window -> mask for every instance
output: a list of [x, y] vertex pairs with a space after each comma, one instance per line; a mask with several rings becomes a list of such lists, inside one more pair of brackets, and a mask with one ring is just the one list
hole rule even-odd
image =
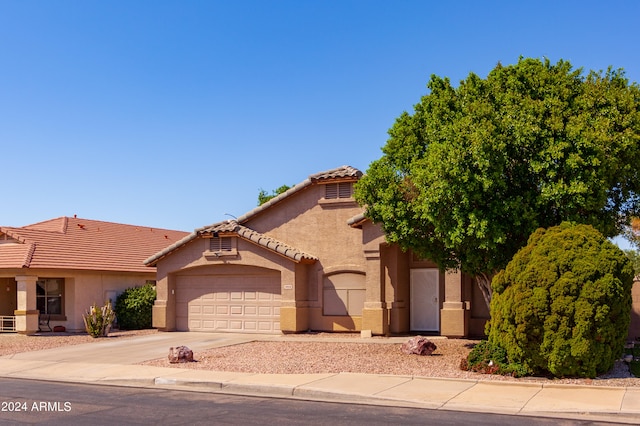
[[330, 183], [325, 185], [325, 199], [338, 199], [351, 198], [353, 195], [353, 182], [339, 182], [337, 183]]
[[214, 237], [210, 239], [210, 251], [215, 252], [232, 252], [232, 237]]
[[64, 284], [64, 279], [54, 279], [49, 278], [38, 280], [36, 284], [36, 305], [41, 314], [58, 315], [63, 315], [62, 307]]

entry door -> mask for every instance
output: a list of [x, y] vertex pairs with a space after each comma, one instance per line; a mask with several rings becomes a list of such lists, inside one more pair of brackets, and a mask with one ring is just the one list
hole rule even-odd
[[427, 268], [423, 269], [412, 269], [410, 277], [410, 327], [412, 331], [439, 331], [440, 308], [439, 299], [439, 270], [436, 268]]

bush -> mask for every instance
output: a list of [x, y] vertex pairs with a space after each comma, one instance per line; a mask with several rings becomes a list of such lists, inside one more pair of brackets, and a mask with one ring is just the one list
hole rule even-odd
[[148, 328], [152, 328], [152, 309], [156, 296], [155, 286], [149, 283], [141, 287], [129, 288], [117, 297], [115, 308], [120, 328], [128, 330], [135, 330]]
[[463, 360], [461, 364], [461, 369], [486, 374], [498, 374], [516, 377], [522, 377], [532, 373], [522, 365], [509, 362], [506, 351], [500, 347], [493, 344], [485, 340], [476, 345], [469, 354], [468, 358]]
[[634, 273], [631, 263], [622, 251], [591, 226], [565, 223], [547, 230], [539, 229], [529, 239], [528, 245], [519, 251], [505, 269], [497, 274], [492, 281], [491, 319], [487, 325], [489, 344], [504, 350], [508, 363], [520, 366], [531, 373], [565, 377], [594, 377], [611, 369], [615, 361], [622, 354], [630, 320], [631, 294]]

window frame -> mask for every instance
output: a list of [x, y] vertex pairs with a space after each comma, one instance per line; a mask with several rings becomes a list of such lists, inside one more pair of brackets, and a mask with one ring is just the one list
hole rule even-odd
[[[65, 320], [65, 278], [47, 278], [39, 278], [36, 282], [36, 308], [40, 313], [42, 315], [48, 315], [52, 319]], [[59, 312], [51, 312], [50, 302], [52, 302], [55, 298], [59, 306]], [[47, 287], [55, 281], [58, 287], [55, 291]], [[40, 294], [41, 289], [45, 294]]]

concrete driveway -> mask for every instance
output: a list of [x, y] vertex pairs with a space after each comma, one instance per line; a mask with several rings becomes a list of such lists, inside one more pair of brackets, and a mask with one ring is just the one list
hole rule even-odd
[[268, 340], [277, 336], [252, 334], [185, 332], [167, 332], [121, 339], [100, 338], [95, 342], [22, 353], [0, 357], [21, 360], [93, 363], [136, 364], [144, 361], [168, 357], [169, 347], [187, 346], [194, 351], [199, 351], [208, 349], [245, 343], [257, 340]]

